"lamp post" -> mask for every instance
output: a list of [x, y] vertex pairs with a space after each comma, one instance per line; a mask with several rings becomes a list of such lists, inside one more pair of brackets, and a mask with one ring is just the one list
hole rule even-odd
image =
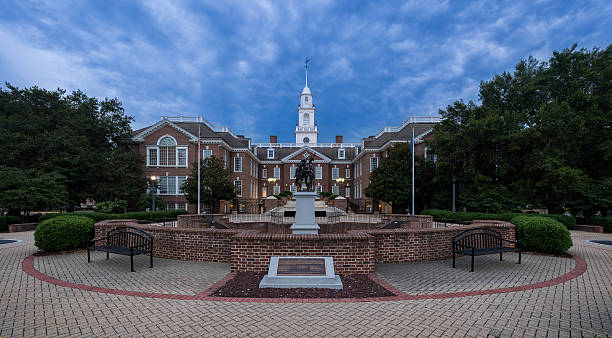
[[453, 174], [452, 179], [452, 195], [453, 193], [452, 202], [452, 212], [454, 212], [456, 211], [455, 202], [455, 190], [456, 178]]
[[155, 185], [158, 178], [157, 176], [151, 176], [149, 177], [150, 181], [150, 190], [152, 194], [152, 211], [155, 211], [155, 199], [156, 185]]

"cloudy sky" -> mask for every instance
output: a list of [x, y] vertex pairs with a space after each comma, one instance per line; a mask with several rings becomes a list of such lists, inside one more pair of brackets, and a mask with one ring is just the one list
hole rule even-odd
[[384, 126], [398, 126], [410, 116], [436, 116], [439, 109], [457, 100], [478, 100], [478, 86], [481, 81], [513, 68], [517, 62], [531, 55], [542, 61], [576, 42], [580, 48], [607, 47], [612, 41], [612, 1], [445, 1], [423, 0], [373, 2], [312, 0], [304, 1], [268, 1], [262, 0], [228, 1], [13, 1], [0, 1], [0, 81], [21, 87], [37, 86], [47, 88], [81, 89], [90, 96], [119, 98], [134, 120], [133, 127], [138, 128], [154, 123], [163, 115], [201, 115], [217, 126], [226, 126], [259, 142], [266, 142], [270, 134], [278, 134], [280, 142], [293, 142], [299, 95], [304, 85], [304, 58], [310, 58], [309, 86], [314, 96], [321, 142], [332, 142], [335, 134], [343, 134], [348, 142], [374, 134]]

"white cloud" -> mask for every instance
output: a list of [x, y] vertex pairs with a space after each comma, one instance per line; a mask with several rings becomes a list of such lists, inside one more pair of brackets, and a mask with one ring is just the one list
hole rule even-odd
[[72, 90], [81, 89], [92, 96], [112, 97], [120, 95], [118, 91], [107, 83], [121, 81], [122, 75], [118, 72], [100, 67], [89, 67], [87, 59], [79, 55], [61, 50], [42, 48], [33, 44], [25, 37], [17, 36], [0, 25], [0, 41], [3, 41], [3, 48], [0, 48], [0, 56], [5, 72], [5, 80], [21, 86], [28, 86], [37, 85], [41, 87], [50, 89], [61, 88]]

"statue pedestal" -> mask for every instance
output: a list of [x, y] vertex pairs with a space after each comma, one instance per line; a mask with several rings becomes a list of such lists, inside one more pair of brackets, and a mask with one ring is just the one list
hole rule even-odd
[[297, 192], [292, 195], [296, 201], [296, 221], [290, 228], [293, 234], [318, 234], [319, 226], [315, 222], [315, 202], [316, 192]]

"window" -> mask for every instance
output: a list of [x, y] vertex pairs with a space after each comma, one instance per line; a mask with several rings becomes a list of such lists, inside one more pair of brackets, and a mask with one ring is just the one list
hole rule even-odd
[[177, 209], [177, 205], [174, 203], [168, 203], [170, 204], [166, 204], [166, 210], [175, 210]]
[[305, 113], [303, 116], [303, 125], [310, 125], [310, 117], [308, 113]]
[[339, 168], [332, 168], [332, 179], [334, 180], [339, 178]]
[[265, 186], [263, 186], [262, 191], [262, 197], [268, 197], [267, 194], [267, 187]]
[[297, 192], [297, 186], [293, 184], [290, 186], [290, 191], [293, 193]]
[[262, 178], [267, 178], [267, 170], [268, 169], [264, 168], [262, 170]]
[[351, 170], [347, 168], [345, 172], [345, 176], [348, 180], [350, 178], [351, 174]]
[[187, 176], [178, 176], [178, 184], [177, 182], [178, 190], [178, 194], [184, 194], [184, 191], [182, 186], [185, 182], [187, 178]]
[[437, 162], [437, 155], [431, 151], [430, 151], [428, 147], [425, 147], [424, 149], [424, 153], [426, 161], [433, 162], [433, 163]]
[[280, 194], [280, 187], [279, 185], [275, 185], [274, 188], [274, 194]]
[[295, 179], [296, 169], [296, 168], [297, 167], [293, 166], [291, 167], [290, 168], [290, 179]]
[[224, 169], [227, 169], [227, 151], [224, 150]]
[[305, 96], [305, 102], [308, 102], [309, 98], [308, 100], [308, 96]]
[[332, 193], [335, 194], [339, 195], [339, 188], [341, 187], [337, 186], [333, 185], [335, 186], [332, 186]]
[[158, 141], [158, 145], [161, 146], [176, 146], [177, 144], [175, 140], [171, 137], [170, 136], [166, 136], [164, 137]]
[[205, 159], [212, 156], [212, 150], [210, 149], [205, 149], [203, 150], [202, 159]]
[[160, 176], [159, 179], [159, 194], [162, 195], [176, 195], [177, 193], [177, 177], [175, 176]]
[[346, 198], [350, 198], [350, 187], [347, 186], [345, 189], [345, 196]]
[[319, 185], [315, 186], [315, 192], [320, 193], [322, 192], [322, 187], [319, 183]]
[[176, 164], [176, 148], [175, 146], [167, 147], [164, 146], [159, 148], [160, 156], [160, 166], [175, 166]]
[[345, 149], [338, 149], [338, 158], [341, 159], [345, 159]]
[[235, 192], [238, 197], [240, 197], [242, 196], [242, 182], [240, 180], [236, 180], [235, 182], [234, 180]]
[[234, 172], [242, 172], [242, 158], [240, 157], [235, 157], [234, 160]]
[[177, 148], [177, 165], [180, 166], [187, 166], [187, 148]]
[[267, 152], [267, 158], [269, 159], [273, 159], [275, 155], [275, 153], [274, 149], [268, 149]]
[[274, 178], [276, 179], [280, 179], [280, 169], [279, 167], [275, 167], [274, 170]]
[[318, 179], [322, 179], [322, 168], [323, 167], [319, 166], [315, 168], [315, 174], [316, 174], [315, 178]]
[[149, 148], [148, 151], [148, 165], [151, 166], [157, 166], [158, 164], [158, 148]]
[[370, 172], [371, 172], [378, 167], [378, 158], [374, 157], [371, 157], [370, 160]]

